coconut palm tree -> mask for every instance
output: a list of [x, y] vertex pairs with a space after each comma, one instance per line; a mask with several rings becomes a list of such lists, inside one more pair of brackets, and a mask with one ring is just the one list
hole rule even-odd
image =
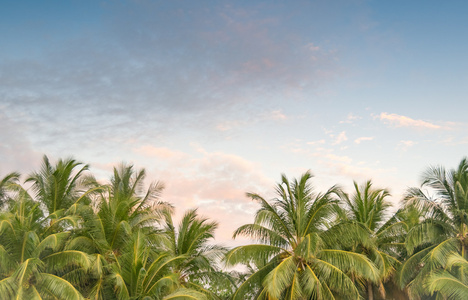
[[111, 251], [118, 255], [126, 243], [126, 239], [131, 237], [133, 229], [140, 229], [145, 230], [149, 238], [154, 233], [158, 232], [156, 225], [163, 220], [164, 212], [167, 210], [172, 211], [172, 206], [166, 203], [160, 202], [158, 199], [164, 187], [163, 183], [157, 182], [151, 183], [148, 189], [144, 190], [144, 181], [146, 174], [145, 169], [135, 170], [132, 165], [122, 164], [115, 168], [110, 182], [101, 193], [99, 199], [95, 202], [97, 218], [92, 217], [87, 224], [94, 240], [103, 251]]
[[88, 165], [85, 165], [71, 158], [63, 160], [61, 159], [54, 165], [51, 164], [47, 156], [44, 155], [40, 172], [34, 172], [26, 179], [25, 183], [32, 183], [32, 188], [35, 193], [35, 200], [41, 202], [41, 208], [45, 210], [46, 215], [57, 214], [57, 212], [65, 210], [71, 207], [76, 201], [82, 197], [83, 192], [89, 188], [88, 184], [85, 179], [84, 172], [88, 170]]
[[14, 172], [8, 174], [0, 180], [0, 210], [5, 208], [11, 201], [11, 197], [10, 197], [9, 193], [11, 193], [11, 186], [18, 183], [19, 178], [20, 174], [16, 172]]
[[362, 282], [369, 300], [373, 300], [376, 286], [384, 298], [385, 294], [384, 282], [389, 280], [394, 274], [395, 268], [399, 263], [397, 258], [400, 249], [403, 245], [401, 242], [401, 235], [407, 231], [407, 225], [404, 221], [398, 220], [398, 215], [388, 219], [387, 216], [392, 205], [386, 200], [390, 193], [385, 189], [373, 188], [370, 179], [360, 186], [354, 181], [354, 192], [351, 196], [345, 193], [340, 194], [343, 206], [340, 212], [340, 222], [356, 222], [362, 225], [367, 229], [368, 237], [373, 242], [366, 246], [362, 245], [358, 239], [350, 250], [354, 252], [361, 253], [365, 255], [375, 263], [379, 270], [379, 280], [375, 286], [369, 279]]
[[254, 299], [335, 299], [342, 297], [349, 299], [357, 299], [361, 296], [353, 281], [353, 275], [374, 281], [378, 280], [378, 272], [372, 262], [361, 254], [340, 249], [340, 245], [354, 235], [355, 229], [349, 226], [347, 231], [339, 226], [330, 228], [330, 222], [333, 217], [338, 190], [335, 185], [324, 193], [314, 193], [310, 181], [312, 177], [311, 172], [307, 172], [298, 180], [289, 181], [286, 176], [282, 174], [282, 181], [275, 187], [278, 198], [268, 201], [259, 195], [250, 193], [246, 195], [261, 203], [261, 208], [257, 211], [254, 223], [243, 225], [235, 231], [234, 236], [244, 235], [254, 239], [261, 243], [236, 247], [229, 251], [225, 259], [228, 265], [253, 262], [261, 267], [239, 287], [233, 298], [242, 299], [247, 293], [255, 291]]
[[94, 204], [94, 210], [84, 210], [80, 213], [85, 221], [83, 234], [81, 238], [81, 247], [85, 247], [92, 253], [98, 267], [88, 271], [89, 278], [86, 283], [78, 283], [86, 290], [83, 294], [92, 299], [157, 299], [177, 297], [181, 300], [185, 297], [196, 299], [205, 299], [204, 294], [183, 287], [177, 274], [173, 272], [174, 267], [187, 258], [183, 256], [173, 256], [164, 249], [164, 242], [168, 240], [167, 235], [159, 224], [163, 223], [166, 216], [172, 213], [174, 207], [158, 200], [164, 186], [159, 182], [151, 183], [148, 189], [144, 189], [145, 169], [135, 170], [132, 165], [122, 164], [115, 168], [110, 183], [102, 189], [100, 195]]
[[225, 247], [210, 243], [214, 238], [214, 233], [218, 226], [218, 223], [199, 216], [196, 209], [186, 211], [178, 227], [174, 226], [171, 214], [166, 214], [166, 219], [165, 232], [168, 237], [164, 247], [169, 254], [173, 257], [183, 257], [174, 266], [173, 270], [178, 276], [180, 281], [183, 286], [204, 292], [211, 298], [218, 299], [218, 296], [211, 291], [222, 289], [220, 287], [224, 287], [225, 291], [233, 290], [235, 286], [232, 279], [228, 273], [224, 272], [217, 266], [221, 259], [227, 251]]
[[137, 229], [132, 233], [131, 237], [127, 239], [121, 255], [115, 257], [115, 261], [107, 266], [109, 273], [106, 280], [111, 284], [112, 289], [102, 289], [100, 295], [94, 292], [99, 290], [94, 288], [90, 296], [94, 299], [159, 299], [169, 299], [173, 297], [177, 299], [206, 299], [205, 295], [192, 289], [185, 288], [181, 283], [178, 275], [172, 269], [187, 258], [183, 256], [173, 256], [167, 253], [161, 252], [158, 248], [149, 246], [146, 234], [142, 229]]
[[53, 232], [47, 231], [48, 227], [43, 225], [46, 219], [43, 212], [39, 207], [40, 203], [33, 200], [25, 190], [20, 190], [14, 204], [10, 207], [8, 211], [0, 215], [0, 294], [3, 299], [83, 299], [82, 294], [65, 278], [79, 268], [89, 269], [92, 260], [86, 253], [68, 248], [71, 235], [70, 231]]
[[39, 207], [43, 212], [48, 221], [47, 227], [50, 232], [59, 232], [66, 228], [72, 227], [77, 228], [80, 217], [78, 213], [81, 209], [85, 209], [91, 203], [91, 195], [102, 188], [91, 175], [85, 173], [88, 169], [88, 165], [85, 165], [71, 158], [58, 160], [55, 165], [51, 164], [47, 156], [44, 155], [42, 164], [39, 172], [34, 172], [26, 179], [25, 184], [30, 183], [33, 194], [33, 200], [39, 203]]
[[[427, 279], [426, 283], [426, 287], [430, 292], [431, 294], [438, 293], [445, 299], [451, 300], [464, 299], [468, 299], [468, 261], [458, 254], [451, 254], [447, 260], [446, 269], [432, 272]], [[455, 277], [453, 273], [459, 274], [461, 276]], [[456, 270], [456, 272], [452, 272]]]
[[[424, 216], [424, 220], [410, 230], [407, 236], [405, 244], [410, 256], [402, 266], [399, 272], [399, 282], [402, 287], [407, 286], [410, 292], [416, 296], [444, 290], [440, 287], [428, 289], [427, 278], [432, 278], [442, 269], [448, 267], [448, 258], [455, 253], [465, 259], [467, 258], [468, 234], [468, 160], [463, 158], [457, 168], [449, 171], [442, 167], [431, 167], [424, 173], [421, 188], [412, 188], [407, 191], [406, 204], [416, 207]], [[463, 268], [452, 268], [450, 272], [455, 277], [464, 282], [464, 273]]]
[[[80, 240], [80, 247], [92, 254], [97, 265], [92, 271], [88, 270], [88, 280], [84, 282], [75, 282], [85, 290], [84, 294], [93, 299], [103, 299], [122, 297], [128, 293], [124, 292], [123, 286], [130, 283], [123, 281], [121, 262], [122, 256], [133, 247], [134, 235], [146, 234], [144, 246], [148, 248], [155, 244], [160, 234], [156, 227], [158, 221], [162, 220], [161, 210], [172, 208], [168, 205], [159, 203], [158, 198], [163, 188], [162, 183], [152, 183], [145, 192], [144, 188], [145, 170], [135, 170], [132, 165], [122, 164], [115, 168], [109, 184], [103, 186], [98, 190], [99, 195], [87, 209], [80, 210], [79, 215], [84, 220]], [[133, 267], [125, 264], [128, 270]], [[136, 256], [141, 253], [133, 251]], [[136, 238], [137, 241], [141, 242], [141, 238]]]
[[6, 185], [15, 197], [14, 201], [10, 201], [7, 211], [2, 216], [2, 225], [0, 230], [3, 280], [4, 286], [9, 292], [11, 296], [22, 298], [51, 297], [77, 299], [82, 298], [81, 293], [71, 284], [79, 278], [84, 281], [81, 270], [87, 270], [92, 262], [92, 258], [84, 252], [78, 249], [74, 249], [78, 236], [76, 232], [79, 228], [79, 216], [76, 214], [80, 207], [89, 203], [89, 195], [98, 187], [91, 188], [86, 182], [87, 176], [83, 176], [88, 167], [72, 159], [60, 160], [53, 166], [45, 155], [41, 171], [33, 173], [26, 179], [26, 183], [31, 183], [32, 195], [16, 182], [20, 174], [12, 173]]

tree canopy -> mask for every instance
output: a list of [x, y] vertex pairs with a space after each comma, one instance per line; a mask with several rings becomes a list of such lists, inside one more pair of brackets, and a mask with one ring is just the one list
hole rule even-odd
[[312, 174], [309, 170], [296, 179], [290, 179], [284, 174], [274, 188], [277, 197], [269, 200], [256, 193], [246, 193], [247, 197], [259, 204], [251, 223], [242, 225], [233, 232], [233, 239], [242, 236], [250, 239], [250, 243], [231, 248], [216, 243], [215, 232], [220, 223], [200, 215], [200, 209], [193, 208], [184, 212], [178, 223], [173, 221], [176, 208], [162, 199], [164, 185], [158, 180], [145, 187], [146, 171], [127, 164], [117, 165], [107, 183], [99, 183], [90, 172], [87, 165], [72, 158], [62, 159], [53, 164], [45, 155], [40, 170], [25, 176], [13, 171], [0, 179], [0, 294], [3, 299], [229, 299], [296, 299], [300, 300], [345, 299], [468, 299], [468, 159], [462, 159], [457, 168], [448, 170], [441, 166], [431, 167], [423, 174], [421, 186], [409, 188], [400, 206], [391, 205], [389, 188], [376, 188], [371, 179], [361, 184], [354, 182], [354, 190], [348, 193], [337, 184], [320, 193], [314, 187]]

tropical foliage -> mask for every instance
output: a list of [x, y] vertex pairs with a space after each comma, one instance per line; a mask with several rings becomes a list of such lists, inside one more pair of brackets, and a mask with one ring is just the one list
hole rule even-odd
[[[356, 239], [349, 250], [354, 252], [363, 254], [371, 260], [378, 267], [378, 279], [374, 284], [372, 281], [361, 278], [357, 278], [356, 282], [368, 299], [374, 299], [374, 294], [377, 289], [383, 299], [386, 297], [386, 289], [384, 284], [390, 280], [395, 271], [395, 267], [399, 264], [398, 257], [398, 251], [402, 246], [399, 240], [407, 227], [404, 222], [399, 222], [395, 217], [388, 219], [386, 216], [389, 212], [391, 205], [387, 200], [390, 195], [387, 189], [376, 189], [372, 187], [372, 182], [369, 180], [360, 186], [354, 181], [354, 194], [351, 196], [341, 191], [340, 196], [342, 205], [339, 216], [339, 222], [351, 225], [355, 223], [365, 228], [366, 232], [366, 239]], [[363, 240], [370, 241], [366, 244], [361, 243]]]
[[45, 155], [40, 169], [22, 178], [21, 174], [12, 172], [0, 179], [0, 299], [142, 299], [308, 299], [468, 299], [468, 161], [464, 158], [455, 170], [447, 170], [443, 167], [431, 167], [423, 175], [421, 186], [408, 189], [400, 207], [391, 206], [389, 189], [374, 187], [370, 180], [360, 185], [354, 182], [354, 191], [348, 193], [336, 185], [321, 193], [314, 190], [310, 171], [291, 181], [284, 175], [275, 187], [276, 199], [266, 199], [258, 194], [248, 192], [247, 196], [260, 205], [251, 223], [240, 226], [234, 233], [234, 237], [248, 237], [252, 242], [230, 249], [215, 243], [215, 232], [219, 224], [202, 216], [197, 209], [189, 209], [180, 217], [174, 217], [176, 208], [161, 199], [164, 186], [161, 182], [154, 182], [145, 187], [146, 171], [127, 164], [116, 165], [108, 182], [99, 183], [88, 170], [88, 166], [71, 158], [60, 160], [53, 164]]
[[298, 180], [289, 181], [283, 174], [281, 183], [277, 185], [276, 190], [278, 198], [268, 201], [257, 194], [248, 194], [251, 198], [260, 202], [261, 208], [257, 211], [254, 223], [242, 226], [235, 231], [234, 236], [245, 235], [257, 240], [261, 243], [236, 247], [230, 251], [226, 257], [226, 261], [230, 264], [254, 262], [260, 264], [260, 268], [249, 277], [240, 287], [234, 295], [234, 299], [241, 299], [252, 290], [256, 291], [254, 299], [333, 299], [339, 296], [344, 297], [359, 298], [359, 293], [353, 281], [352, 276], [358, 276], [367, 280], [376, 281], [379, 275], [373, 263], [363, 255], [335, 247], [340, 244], [338, 235], [341, 231], [329, 226], [333, 215], [334, 204], [338, 202], [334, 196], [338, 193], [337, 187], [332, 187], [324, 193], [315, 194], [310, 183], [312, 176], [308, 171]]
[[[415, 296], [437, 292], [448, 297], [452, 295], [452, 291], [445, 288], [440, 288], [440, 281], [436, 280], [436, 276], [449, 275], [464, 281], [466, 271], [463, 264], [453, 267], [454, 263], [448, 259], [457, 253], [462, 259], [466, 259], [466, 250], [468, 243], [468, 159], [463, 159], [457, 168], [449, 171], [442, 167], [431, 167], [424, 173], [421, 188], [410, 188], [406, 197], [406, 205], [416, 207], [424, 219], [410, 230], [405, 241], [410, 256], [400, 269], [399, 280], [401, 287], [408, 286], [410, 292]], [[466, 291], [462, 298], [468, 298]]]

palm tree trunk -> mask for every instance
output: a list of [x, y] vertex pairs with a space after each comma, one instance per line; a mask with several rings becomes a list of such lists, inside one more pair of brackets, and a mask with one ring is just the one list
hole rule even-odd
[[372, 283], [371, 281], [367, 281], [367, 288], [368, 300], [372, 300], [374, 299], [373, 294], [373, 290]]

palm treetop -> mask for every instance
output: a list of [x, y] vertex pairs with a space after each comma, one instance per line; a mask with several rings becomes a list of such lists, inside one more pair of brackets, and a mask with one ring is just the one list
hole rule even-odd
[[340, 193], [341, 198], [345, 205], [350, 219], [354, 220], [363, 224], [372, 231], [376, 230], [386, 221], [385, 219], [391, 204], [387, 199], [390, 195], [388, 189], [374, 188], [370, 179], [360, 186], [356, 181], [353, 182], [354, 188], [354, 193], [351, 197], [346, 193]]
[[51, 164], [47, 156], [43, 156], [43, 162], [40, 171], [32, 173], [26, 180], [25, 183], [30, 182], [34, 185], [32, 187], [36, 194], [35, 198], [42, 202], [46, 207], [49, 213], [52, 213], [59, 209], [68, 208], [73, 202], [79, 192], [79, 180], [84, 171], [88, 170], [88, 165], [84, 165], [76, 160], [69, 158], [64, 160], [60, 159], [55, 166]]
[[399, 282], [402, 287], [407, 285], [413, 294], [422, 294], [428, 290], [432, 292], [439, 291], [444, 295], [444, 290], [434, 283], [436, 278], [451, 277], [463, 278], [460, 282], [464, 282], [465, 277], [463, 268], [449, 268], [449, 258], [456, 254], [463, 259], [467, 259], [468, 235], [468, 159], [463, 158], [456, 169], [448, 170], [440, 166], [430, 167], [423, 174], [421, 188], [409, 188], [405, 199], [405, 205], [418, 210], [421, 217], [419, 224], [415, 225], [408, 233], [405, 243], [408, 252], [411, 256], [402, 266], [399, 272]]
[[[260, 242], [268, 241], [280, 246], [290, 246], [290, 251], [301, 243], [304, 237], [311, 233], [325, 230], [329, 221], [331, 220], [332, 204], [337, 202], [336, 196], [339, 190], [337, 186], [333, 186], [324, 193], [315, 193], [310, 182], [313, 176], [311, 172], [307, 171], [299, 180], [293, 179], [290, 183], [286, 175], [282, 174], [281, 181], [275, 188], [276, 193], [279, 197], [269, 201], [257, 194], [247, 192], [247, 196], [261, 203], [261, 207], [256, 213], [254, 223], [249, 225], [245, 225], [236, 230], [234, 234], [234, 238], [241, 234], [246, 235]], [[259, 231], [256, 229], [263, 229]]]
[[[252, 262], [259, 267], [239, 288], [233, 299], [240, 299], [255, 290], [253, 295], [255, 299], [263, 299], [268, 297], [272, 299], [333, 299], [335, 295], [347, 295], [353, 299], [357, 299], [360, 295], [348, 274], [352, 273], [373, 280], [377, 280], [377, 271], [371, 261], [361, 254], [353, 253], [332, 246], [333, 242], [339, 244], [348, 238], [340, 239], [347, 231], [343, 228], [330, 228], [331, 221], [335, 218], [335, 207], [339, 190], [336, 186], [331, 187], [324, 193], [315, 193], [310, 182], [312, 175], [309, 170], [298, 179], [290, 180], [283, 174], [280, 181], [275, 188], [278, 198], [268, 201], [257, 194], [248, 193], [247, 195], [261, 204], [261, 208], [256, 213], [254, 223], [243, 225], [235, 231], [234, 236], [244, 235], [261, 243], [236, 247], [229, 252], [226, 257], [226, 262], [230, 265], [241, 263], [247, 264]], [[353, 236], [352, 229], [348, 233]]]

